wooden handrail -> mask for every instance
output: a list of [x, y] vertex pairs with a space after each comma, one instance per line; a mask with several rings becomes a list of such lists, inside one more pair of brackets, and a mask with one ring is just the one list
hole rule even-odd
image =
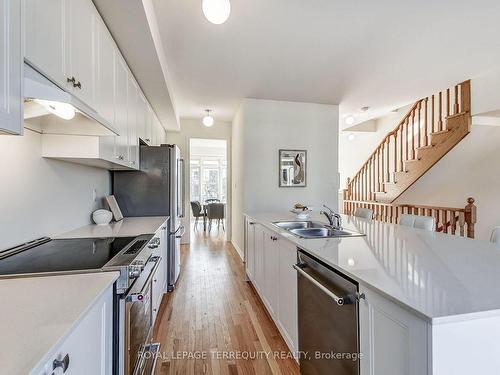
[[344, 214], [350, 215], [354, 215], [356, 208], [368, 208], [374, 211], [374, 220], [398, 224], [401, 214], [408, 213], [423, 216], [431, 216], [435, 218], [436, 222], [436, 231], [464, 237], [474, 238], [474, 228], [477, 221], [477, 209], [474, 203], [474, 198], [468, 198], [466, 207], [460, 208], [423, 205], [405, 204], [394, 204], [369, 201], [354, 200], [344, 199], [341, 206]]
[[456, 85], [452, 89], [448, 88], [436, 94], [417, 100], [393, 130], [387, 133], [362, 165], [353, 178], [347, 182], [347, 199], [366, 201], [372, 201], [376, 199], [376, 193], [385, 191], [387, 182], [397, 183], [396, 172], [405, 172], [405, 163], [417, 159], [419, 154], [418, 150], [427, 147], [432, 147], [431, 140], [431, 135], [440, 132], [446, 131], [447, 119], [452, 117], [470, 112], [470, 81], [465, 81]]

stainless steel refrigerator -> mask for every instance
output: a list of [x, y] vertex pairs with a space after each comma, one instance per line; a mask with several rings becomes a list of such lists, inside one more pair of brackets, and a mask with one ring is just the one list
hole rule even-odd
[[185, 214], [184, 199], [184, 161], [181, 156], [179, 148], [175, 145], [148, 146], [140, 145], [140, 171], [113, 171], [113, 193], [122, 212], [125, 217], [154, 216], [169, 216], [170, 218], [167, 230], [167, 275], [169, 291], [173, 289], [180, 272], [180, 244], [181, 238], [184, 233], [184, 228], [181, 221]]

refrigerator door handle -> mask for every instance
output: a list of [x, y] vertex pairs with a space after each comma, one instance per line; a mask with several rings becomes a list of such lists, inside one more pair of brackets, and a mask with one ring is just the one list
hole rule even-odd
[[182, 226], [179, 228], [181, 231], [181, 233], [176, 235], [176, 238], [181, 239], [185, 233], [185, 228], [186, 227]]
[[184, 159], [180, 158], [179, 160], [178, 158], [178, 182], [178, 192], [177, 196], [178, 202], [177, 201], [178, 212], [179, 218], [184, 218], [185, 214], [185, 195], [184, 180], [185, 166]]

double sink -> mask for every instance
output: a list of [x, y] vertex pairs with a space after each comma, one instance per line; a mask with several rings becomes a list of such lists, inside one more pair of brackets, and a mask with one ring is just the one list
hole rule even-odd
[[338, 229], [324, 223], [312, 221], [277, 221], [277, 222], [272, 223], [278, 227], [286, 230], [297, 237], [310, 239], [313, 238], [333, 238], [346, 237], [365, 236], [361, 233], [342, 229]]

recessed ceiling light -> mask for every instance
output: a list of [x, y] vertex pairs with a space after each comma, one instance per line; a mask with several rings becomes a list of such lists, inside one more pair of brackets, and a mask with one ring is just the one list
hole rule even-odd
[[347, 125], [351, 125], [353, 124], [355, 120], [354, 116], [350, 115], [346, 117], [345, 120], [344, 120]]
[[355, 139], [355, 135], [352, 133], [351, 132], [348, 136], [348, 140], [351, 141]]
[[223, 24], [228, 18], [230, 14], [231, 9], [230, 0], [202, 0], [202, 9], [205, 16], [208, 21], [214, 24]]
[[204, 111], [206, 112], [206, 114], [203, 118], [202, 121], [203, 125], [207, 127], [209, 127], [213, 126], [214, 122], [214, 119], [212, 115], [211, 114], [212, 111], [208, 109]]

